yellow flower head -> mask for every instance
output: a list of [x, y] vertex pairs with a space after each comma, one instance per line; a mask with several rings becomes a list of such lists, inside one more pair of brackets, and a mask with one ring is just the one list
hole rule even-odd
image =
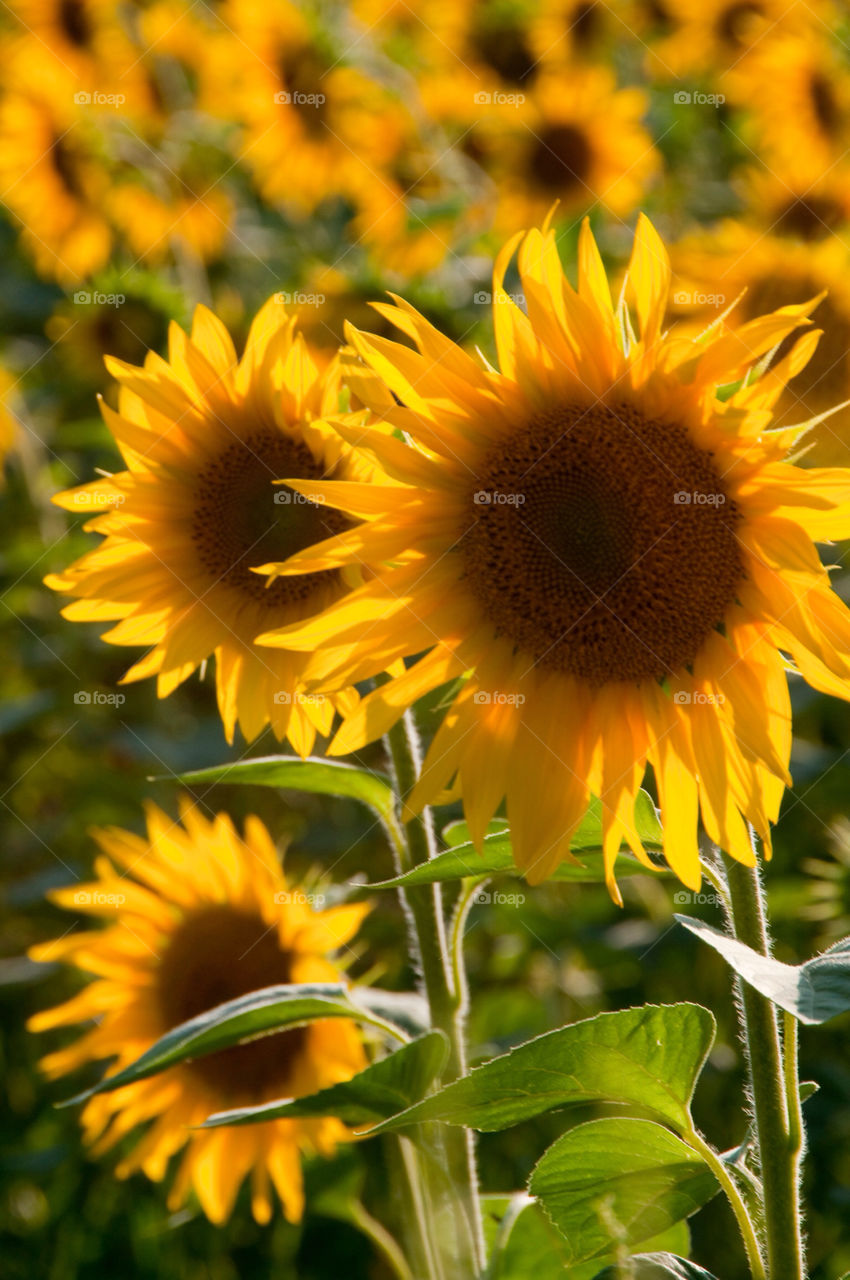
[[[812, 540], [850, 535], [850, 471], [801, 470], [784, 459], [797, 433], [769, 431], [772, 407], [815, 348], [818, 334], [808, 331], [764, 378], [718, 397], [799, 326], [813, 301], [714, 332], [700, 343], [663, 330], [671, 271], [666, 251], [647, 219], [640, 218], [628, 274], [636, 331], [624, 306], [614, 308], [599, 253], [586, 223], [580, 236], [577, 292], [564, 276], [552, 230], [533, 230], [506, 245], [495, 266], [493, 312], [499, 369], [481, 366], [403, 302], [378, 308], [418, 349], [351, 330], [355, 352], [385, 387], [379, 396], [368, 379], [354, 389], [413, 444], [388, 436], [364, 437], [394, 482], [379, 492], [366, 523], [298, 556], [282, 570], [288, 575], [363, 561], [375, 575], [347, 598], [309, 622], [260, 637], [263, 644], [317, 651], [309, 674], [319, 688], [365, 677], [406, 656], [425, 655], [363, 699], [332, 743], [334, 753], [349, 752], [385, 731], [415, 699], [454, 678], [461, 681], [424, 762], [411, 805], [431, 801], [455, 777], [476, 843], [505, 796], [517, 863], [537, 882], [570, 857], [568, 843], [592, 793], [602, 798], [606, 876], [615, 896], [614, 863], [623, 840], [646, 862], [633, 822], [634, 800], [648, 762], [653, 766], [664, 822], [666, 859], [687, 886], [699, 885], [698, 816], [712, 840], [745, 864], [753, 861], [747, 821], [768, 841], [788, 776], [791, 724], [785, 659], [817, 688], [850, 697], [850, 614], [833, 592]], [[502, 288], [506, 268], [516, 246], [526, 315]], [[364, 509], [359, 487], [322, 491], [343, 509]]]
[[521, 95], [502, 94], [503, 105], [478, 107], [478, 121], [468, 138], [478, 159], [495, 180], [498, 192], [496, 226], [506, 234], [543, 219], [556, 199], [563, 214], [582, 212], [598, 205], [621, 216], [635, 207], [659, 166], [659, 156], [640, 120], [648, 107], [645, 94], [638, 88], [618, 88], [614, 76], [606, 67], [573, 67], [557, 72], [550, 69], [537, 78], [533, 90]]
[[361, 479], [371, 471], [320, 418], [339, 409], [339, 371], [336, 359], [320, 373], [295, 327], [296, 319], [275, 295], [256, 316], [240, 361], [225, 327], [204, 307], [197, 308], [190, 339], [176, 324], [170, 328], [169, 361], [150, 352], [142, 369], [113, 359], [107, 365], [121, 387], [118, 413], [103, 404], [103, 414], [121, 449], [127, 470], [56, 496], [55, 501], [70, 511], [94, 514], [87, 528], [104, 536], [104, 543], [46, 582], [55, 589], [79, 598], [63, 612], [74, 620], [118, 620], [104, 638], [114, 644], [154, 646], [124, 677], [129, 681], [157, 675], [159, 697], [167, 696], [210, 657], [215, 655], [218, 703], [229, 741], [237, 723], [250, 741], [269, 723], [279, 739], [287, 736], [299, 753], [308, 754], [317, 733], [330, 731], [335, 702], [301, 697], [299, 676], [305, 660], [286, 654], [273, 656], [253, 643], [258, 632], [309, 616], [346, 592], [346, 574], [333, 570], [267, 589], [251, 567], [303, 548], [347, 527], [348, 519], [333, 509], [305, 501], [277, 481], [290, 476]]
[[790, 36], [808, 39], [819, 36], [835, 20], [836, 11], [832, 0], [662, 0], [661, 8], [665, 25], [672, 33], [655, 45], [649, 53], [655, 72], [679, 74], [699, 69], [718, 76], [739, 68], [743, 61], [764, 50], [770, 42]]
[[[785, 211], [772, 219], [768, 207], [761, 206], [772, 231], [730, 220], [711, 233], [698, 233], [677, 245], [673, 258], [677, 279], [674, 295], [679, 311], [693, 316], [694, 323], [702, 330], [738, 299], [740, 317], [748, 320], [806, 297], [821, 296], [813, 318], [824, 334], [806, 367], [786, 386], [773, 409], [773, 426], [792, 426], [826, 414], [802, 439], [807, 464], [847, 465], [850, 460], [850, 412], [845, 403], [850, 397], [850, 254], [843, 235], [830, 235], [826, 220], [839, 215], [840, 205], [831, 203], [826, 191], [820, 197], [815, 189], [795, 201], [784, 188]], [[807, 321], [801, 317], [800, 334]], [[775, 358], [781, 358], [784, 348], [779, 349]]]
[[770, 168], [787, 173], [793, 183], [802, 167], [827, 175], [845, 155], [850, 121], [850, 89], [846, 68], [826, 26], [802, 38], [767, 39], [760, 44], [751, 56], [732, 68], [723, 83], [730, 100], [751, 112], [754, 125], [753, 147]]
[[[327, 956], [350, 941], [368, 908], [361, 904], [314, 912], [307, 896], [287, 883], [267, 830], [257, 818], [248, 817], [242, 839], [226, 814], [207, 820], [187, 801], [182, 807], [182, 827], [152, 805], [147, 809], [147, 839], [115, 827], [95, 834], [101, 849], [94, 882], [50, 894], [59, 905], [106, 918], [106, 928], [72, 933], [32, 948], [31, 957], [42, 962], [66, 961], [95, 978], [68, 1002], [33, 1016], [29, 1028], [37, 1032], [95, 1019], [97, 1024], [73, 1044], [46, 1056], [41, 1066], [54, 1078], [95, 1060], [113, 1059], [110, 1074], [127, 1066], [170, 1029], [215, 1006], [265, 986], [289, 983], [339, 982], [340, 970]], [[81, 1117], [87, 1139], [100, 1154], [140, 1125], [152, 1122], [147, 1133], [117, 1167], [122, 1178], [139, 1169], [156, 1182], [164, 1178], [171, 1156], [185, 1149], [169, 1198], [169, 1207], [178, 1208], [193, 1187], [208, 1218], [223, 1222], [246, 1175], [251, 1175], [253, 1215], [261, 1222], [271, 1219], [270, 1187], [274, 1186], [289, 1220], [298, 1221], [303, 1209], [300, 1151], [329, 1154], [348, 1133], [337, 1119], [281, 1120], [243, 1127], [191, 1132], [213, 1112], [306, 1094], [348, 1079], [366, 1065], [361, 1039], [353, 1023], [338, 1019], [315, 1022], [219, 1052], [89, 1100]]]
[[102, 211], [108, 188], [107, 174], [97, 155], [97, 142], [92, 119], [73, 103], [71, 95], [50, 97], [36, 89], [9, 93], [0, 104], [0, 199], [22, 225], [22, 239], [40, 272], [67, 285], [78, 281], [106, 264], [113, 236]]

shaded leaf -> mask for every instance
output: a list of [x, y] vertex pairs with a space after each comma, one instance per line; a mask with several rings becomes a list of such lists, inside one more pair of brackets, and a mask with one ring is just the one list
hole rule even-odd
[[76, 1102], [93, 1095], [106, 1092], [158, 1073], [179, 1062], [204, 1056], [239, 1043], [318, 1019], [343, 1017], [369, 1023], [377, 1021], [379, 1015], [369, 1007], [368, 998], [375, 993], [365, 987], [354, 991], [342, 983], [319, 983], [315, 984], [283, 984], [262, 989], [226, 1002], [191, 1019], [170, 1030], [135, 1061], [69, 1102]]
[[[501, 874], [519, 876], [523, 874], [514, 862], [509, 830], [504, 823], [484, 838], [482, 853], [478, 853], [468, 838], [469, 832], [465, 823], [457, 822], [445, 829], [452, 846], [427, 862], [393, 879], [369, 885], [370, 889], [410, 886]], [[565, 882], [598, 882], [604, 879], [602, 856], [602, 821], [601, 802], [592, 796], [590, 805], [571, 842], [571, 851], [583, 860], [583, 864], [562, 863], [548, 879]], [[640, 790], [635, 807], [636, 828], [646, 849], [662, 851], [662, 830], [657, 813], [648, 794]], [[621, 875], [636, 874], [646, 870], [626, 849], [617, 870]]]
[[607, 1258], [615, 1245], [637, 1248], [700, 1209], [719, 1189], [715, 1178], [700, 1156], [666, 1128], [643, 1119], [602, 1119], [583, 1124], [567, 1132], [546, 1151], [532, 1173], [528, 1188], [540, 1201], [562, 1235], [569, 1265]]
[[[564, 1238], [541, 1207], [527, 1195], [520, 1195], [511, 1200], [494, 1243], [498, 1251], [494, 1255], [489, 1280], [552, 1280], [594, 1280], [600, 1263], [596, 1260], [577, 1266], [571, 1265]], [[689, 1251], [690, 1234], [686, 1223], [680, 1222], [651, 1243], [655, 1247]]]
[[294, 790], [356, 799], [385, 819], [392, 816], [394, 808], [394, 795], [388, 779], [383, 775], [361, 769], [346, 763], [315, 758], [302, 759], [286, 756], [268, 756], [236, 761], [179, 775], [166, 780], [177, 781], [191, 786], [218, 783], [252, 785]]
[[349, 1080], [305, 1096], [217, 1113], [209, 1117], [201, 1127], [210, 1128], [257, 1123], [282, 1118], [297, 1118], [333, 1115], [350, 1125], [370, 1123], [391, 1115], [421, 1098], [444, 1066], [449, 1052], [448, 1039], [442, 1031], [432, 1031], [364, 1069]]

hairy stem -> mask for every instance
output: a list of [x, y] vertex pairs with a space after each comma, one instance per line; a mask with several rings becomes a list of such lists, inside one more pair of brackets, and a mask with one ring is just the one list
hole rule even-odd
[[[775, 1005], [744, 981], [740, 983], [743, 1032], [747, 1055], [764, 1198], [764, 1231], [769, 1280], [805, 1280], [800, 1197], [800, 1164], [802, 1132], [796, 1062], [796, 1026], [786, 1029], [786, 1041], [782, 1042]], [[762, 955], [770, 954], [764, 894], [759, 871], [727, 858], [726, 871], [731, 908], [731, 924], [734, 937]]]
[[[449, 1040], [450, 1056], [442, 1079], [446, 1083], [466, 1072], [464, 1025], [464, 982], [458, 983], [454, 967], [459, 961], [450, 952], [447, 942], [441, 888], [439, 884], [405, 888], [402, 896], [412, 928], [414, 950], [433, 1026], [443, 1031]], [[469, 1130], [442, 1125], [436, 1140], [444, 1156], [449, 1179], [447, 1193], [455, 1226], [454, 1247], [446, 1247], [452, 1260], [445, 1259], [449, 1276], [464, 1280], [482, 1273], [486, 1260], [478, 1193], [473, 1134]], [[387, 739], [403, 819], [404, 847], [399, 853], [403, 871], [422, 864], [437, 852], [431, 815], [427, 809], [420, 815], [404, 814], [404, 804], [415, 783], [421, 762], [418, 737], [412, 715], [409, 711], [389, 733]]]

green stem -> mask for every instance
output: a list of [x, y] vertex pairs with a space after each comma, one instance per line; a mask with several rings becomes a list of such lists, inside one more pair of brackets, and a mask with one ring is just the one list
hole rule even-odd
[[[412, 925], [412, 942], [429, 1006], [432, 1025], [447, 1034], [451, 1054], [442, 1079], [447, 1083], [465, 1073], [464, 1002], [465, 980], [458, 984], [453, 967], [453, 958], [447, 944], [441, 886], [437, 885], [409, 887], [401, 893]], [[483, 1272], [486, 1256], [478, 1192], [473, 1133], [467, 1129], [442, 1125], [438, 1140], [449, 1177], [449, 1197], [455, 1224], [454, 1248], [448, 1243], [444, 1252], [450, 1275], [466, 1280]], [[417, 731], [410, 711], [388, 733], [387, 738], [401, 809], [415, 784], [421, 763]], [[404, 821], [405, 845], [399, 852], [403, 871], [428, 861], [437, 851], [430, 811], [426, 810]]]
[[[799, 1087], [796, 1068], [796, 1029], [782, 1046], [776, 1006], [744, 981], [740, 983], [742, 1022], [748, 1062], [764, 1200], [764, 1228], [769, 1280], [804, 1280], [804, 1254], [801, 1224], [800, 1187], [800, 1156], [802, 1145], [802, 1128], [799, 1116]], [[727, 858], [726, 869], [731, 909], [731, 923], [734, 937], [762, 955], [770, 955], [764, 895], [759, 871]]]
[[684, 1136], [693, 1149], [699, 1152], [712, 1170], [726, 1195], [736, 1218], [744, 1243], [751, 1272], [752, 1280], [767, 1280], [765, 1268], [760, 1245], [745, 1202], [735, 1181], [720, 1155], [694, 1129]]
[[370, 1239], [383, 1256], [397, 1280], [416, 1280], [401, 1249], [395, 1239], [382, 1224], [372, 1217], [361, 1203], [356, 1202], [352, 1207], [352, 1220], [359, 1230]]
[[805, 1139], [799, 1083], [798, 1044], [798, 1035], [799, 1025], [796, 1018], [786, 1011], [783, 1022], [783, 1040], [785, 1052], [785, 1083], [789, 1122], [789, 1145], [793, 1154], [798, 1160], [802, 1159]]

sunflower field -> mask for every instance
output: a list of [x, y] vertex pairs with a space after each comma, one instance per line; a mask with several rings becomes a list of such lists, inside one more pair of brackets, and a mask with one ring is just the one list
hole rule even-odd
[[0, 1279], [17, 1280], [850, 1280], [850, 12], [843, 0], [11, 0], [0, 7], [0, 401], [2, 845]]

